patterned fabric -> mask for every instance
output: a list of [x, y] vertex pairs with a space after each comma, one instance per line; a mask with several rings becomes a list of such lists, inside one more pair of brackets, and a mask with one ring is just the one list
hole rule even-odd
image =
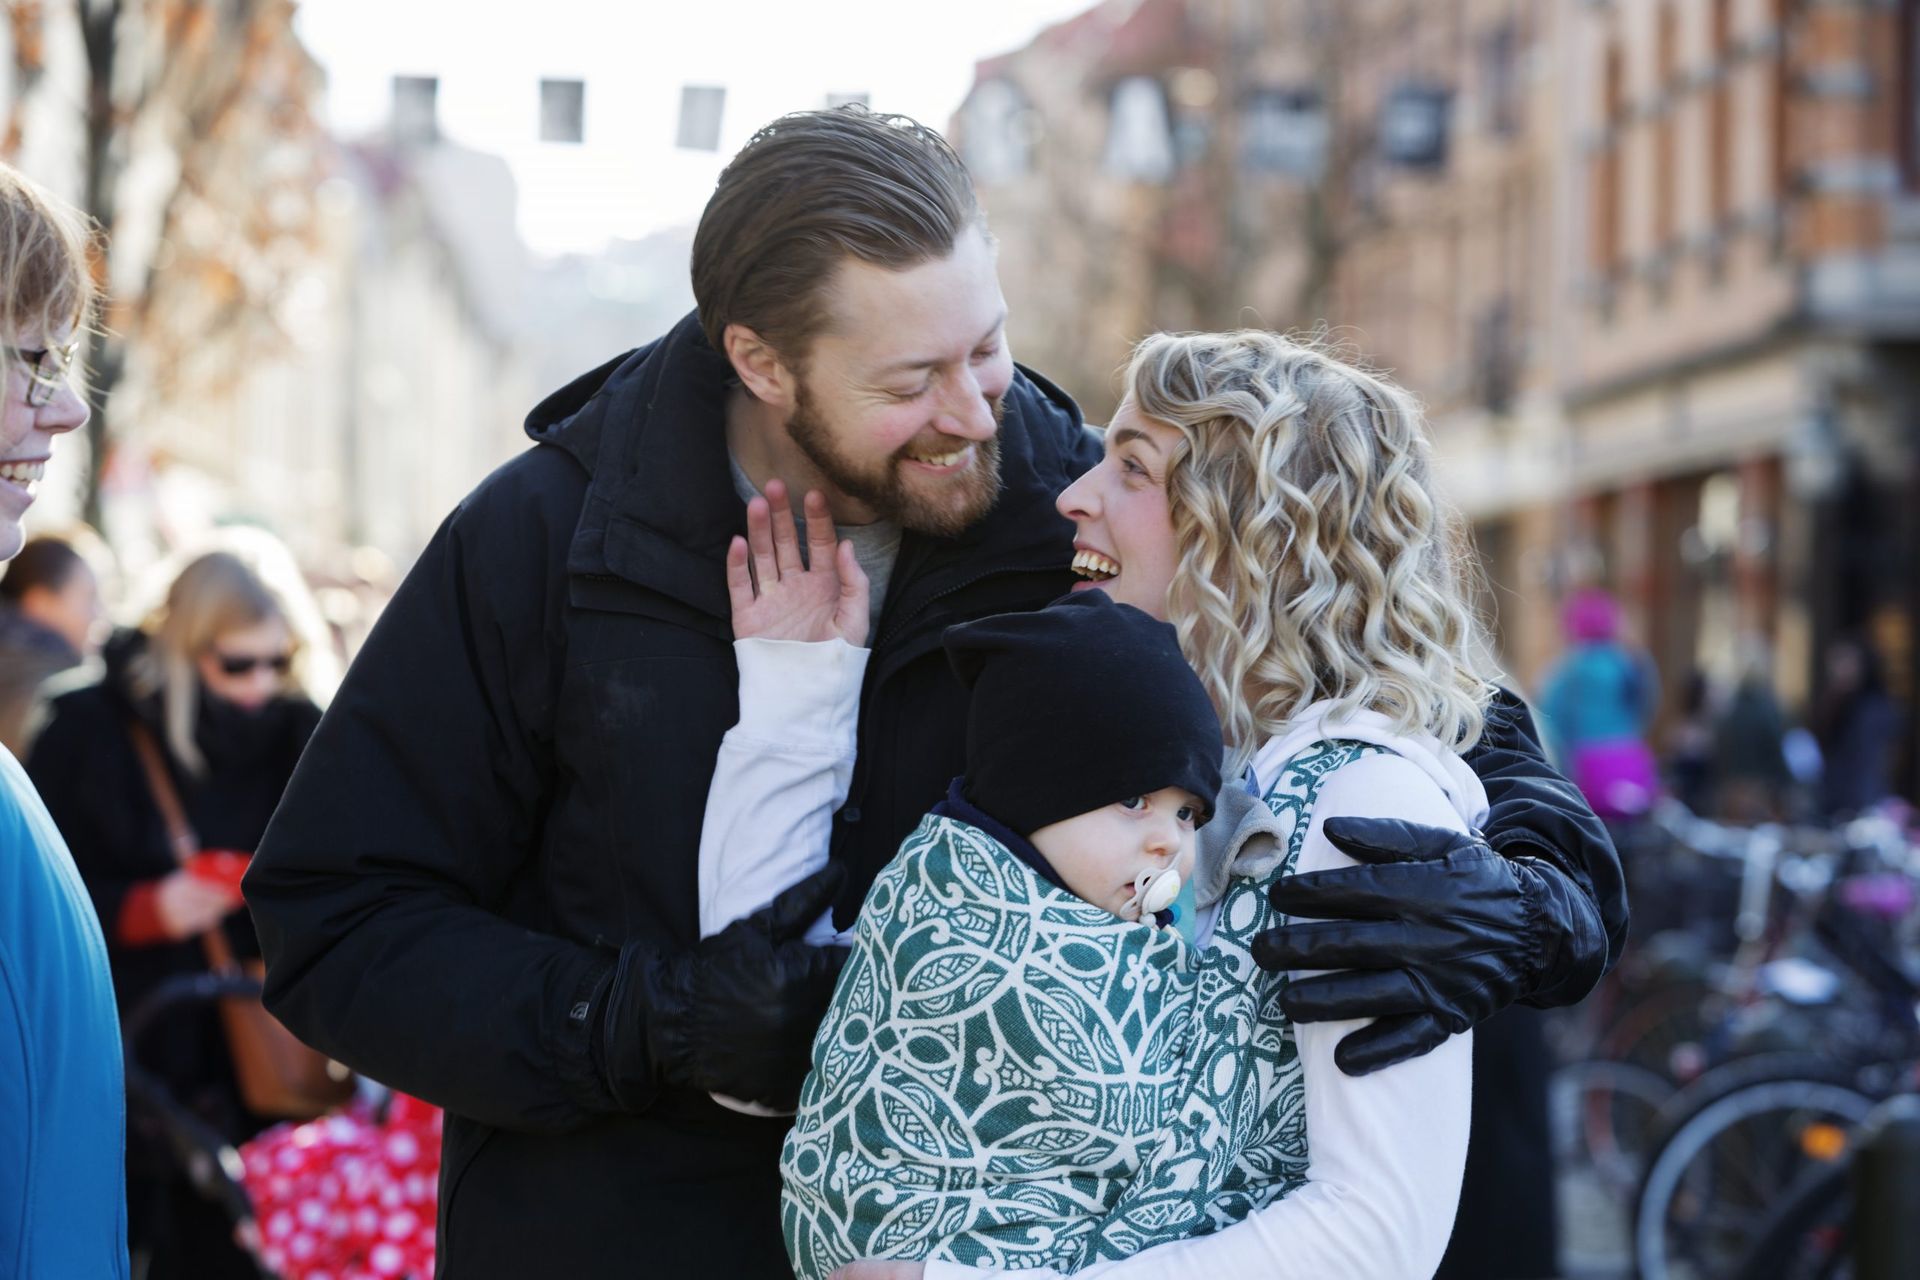
[[[1174, 932], [1126, 922], [1041, 879], [989, 835], [952, 818], [929, 815], [874, 884], [860, 913], [856, 942], [818, 1036], [796, 1123], [783, 1148], [783, 1230], [797, 1277], [818, 1280], [857, 1258], [929, 1257], [1010, 1270], [1050, 1267], [1062, 1271], [1223, 1227], [1276, 1199], [1304, 1180], [1307, 1158], [1302, 1075], [1291, 1031], [1276, 1004], [1285, 977], [1259, 970], [1248, 949], [1253, 935], [1274, 923], [1264, 881], [1234, 880], [1206, 951], [1198, 955]], [[1348, 742], [1320, 742], [1290, 759], [1266, 801], [1292, 828], [1282, 875], [1296, 860], [1319, 783], [1343, 764], [1382, 748]]]
[[1165, 1137], [1096, 1230], [1084, 1262], [1124, 1258], [1159, 1243], [1213, 1233], [1274, 1202], [1305, 1181], [1308, 1159], [1303, 1073], [1291, 1025], [1278, 1005], [1287, 977], [1260, 969], [1249, 949], [1255, 935], [1282, 922], [1266, 898], [1272, 878], [1292, 873], [1309, 827], [1313, 804], [1325, 779], [1347, 764], [1387, 748], [1350, 741], [1320, 741], [1287, 759], [1264, 800], [1288, 834], [1286, 856], [1273, 876], [1257, 881], [1236, 877], [1230, 884], [1198, 972], [1199, 1033], [1189, 1058], [1180, 1107], [1169, 1117]]

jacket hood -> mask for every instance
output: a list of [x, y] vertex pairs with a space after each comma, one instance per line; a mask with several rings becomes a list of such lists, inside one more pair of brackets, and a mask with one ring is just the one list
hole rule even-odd
[[1232, 782], [1223, 788], [1214, 818], [1200, 831], [1195, 863], [1194, 888], [1196, 906], [1205, 907], [1223, 897], [1234, 875], [1265, 876], [1284, 858], [1296, 819], [1272, 813], [1261, 798], [1273, 785], [1276, 773], [1287, 760], [1319, 741], [1335, 739], [1364, 742], [1390, 749], [1422, 770], [1440, 788], [1465, 823], [1476, 830], [1485, 825], [1490, 811], [1484, 786], [1471, 767], [1429, 734], [1403, 734], [1385, 715], [1365, 710], [1334, 718], [1332, 701], [1312, 703], [1285, 731], [1271, 739], [1255, 756], [1251, 766], [1256, 776], [1258, 793]]
[[523, 429], [534, 443], [555, 445], [573, 456], [590, 471], [598, 454], [599, 428], [604, 415], [582, 413], [627, 366], [640, 363], [658, 346], [658, 342], [630, 350], [578, 376], [537, 403], [527, 416]]
[[1397, 728], [1389, 718], [1378, 712], [1360, 710], [1335, 718], [1330, 700], [1310, 704], [1283, 732], [1270, 740], [1256, 755], [1252, 763], [1263, 791], [1272, 785], [1274, 772], [1290, 757], [1319, 740], [1338, 739], [1364, 742], [1390, 749], [1420, 768], [1442, 791], [1465, 823], [1478, 830], [1488, 818], [1488, 799], [1482, 782], [1462, 758], [1428, 733], [1407, 734]]
[[[693, 312], [660, 339], [591, 370], [543, 400], [526, 419], [529, 438], [568, 451], [590, 475], [587, 495], [567, 560], [571, 574], [625, 579], [721, 621], [729, 616], [724, 580], [724, 552], [733, 535], [744, 532], [745, 514], [729, 473], [723, 421], [732, 368], [709, 344]], [[1019, 367], [1006, 397], [1001, 434], [1002, 489], [994, 508], [981, 521], [953, 539], [907, 538], [899, 566], [910, 578], [954, 558], [977, 570], [981, 562], [1044, 561], [1063, 570], [1071, 556], [1070, 525], [1052, 508], [1055, 496], [1097, 458], [1097, 450], [1069, 396], [1032, 372]]]

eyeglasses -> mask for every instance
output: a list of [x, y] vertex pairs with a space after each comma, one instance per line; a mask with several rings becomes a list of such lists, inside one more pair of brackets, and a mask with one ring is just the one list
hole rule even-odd
[[27, 405], [34, 408], [44, 407], [67, 384], [80, 344], [76, 341], [60, 346], [41, 349], [2, 348], [10, 359], [19, 362], [28, 377], [29, 383], [25, 398]]
[[221, 670], [226, 676], [237, 677], [248, 675], [258, 668], [267, 667], [277, 674], [284, 676], [290, 672], [293, 659], [291, 654], [285, 653], [270, 656], [214, 654], [214, 658]]

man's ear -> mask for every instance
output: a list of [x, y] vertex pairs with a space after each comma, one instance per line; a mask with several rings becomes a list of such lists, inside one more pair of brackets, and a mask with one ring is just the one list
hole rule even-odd
[[744, 325], [728, 324], [723, 333], [724, 352], [741, 383], [755, 398], [777, 409], [792, 410], [797, 398], [797, 379], [772, 345]]

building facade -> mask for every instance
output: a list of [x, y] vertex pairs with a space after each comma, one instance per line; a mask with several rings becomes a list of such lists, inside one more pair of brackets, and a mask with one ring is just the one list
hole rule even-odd
[[1599, 562], [1640, 615], [1643, 632], [1666, 670], [1767, 663], [1785, 701], [1803, 706], [1820, 694], [1820, 654], [1839, 635], [1866, 636], [1885, 660], [1900, 694], [1911, 697], [1916, 658], [1909, 631], [1916, 604], [1914, 337], [1920, 336], [1920, 213], [1911, 161], [1916, 9], [1911, 3], [1762, 0], [1621, 0], [1569, 13], [1560, 58], [1576, 109], [1563, 158], [1568, 199], [1560, 214], [1563, 252], [1579, 266], [1556, 318], [1569, 490], [1561, 539]]
[[1669, 715], [1697, 670], [1722, 682], [1761, 669], [1789, 708], [1804, 712], [1821, 694], [1821, 654], [1840, 635], [1867, 638], [1908, 700], [1920, 658], [1910, 636], [1920, 599], [1914, 338], [1920, 334], [1920, 128], [1915, 125], [1920, 5], [1902, 0], [1458, 0], [1414, 5], [1393, 0], [1115, 0], [980, 68], [973, 94], [953, 122], [1001, 243], [1017, 350], [1083, 398], [1094, 416], [1112, 410], [1112, 371], [1133, 339], [1157, 327], [1327, 328], [1419, 393], [1428, 405], [1448, 494], [1473, 520], [1508, 672], [1531, 688], [1560, 649], [1559, 604], [1575, 586], [1612, 588], [1662, 671]]

